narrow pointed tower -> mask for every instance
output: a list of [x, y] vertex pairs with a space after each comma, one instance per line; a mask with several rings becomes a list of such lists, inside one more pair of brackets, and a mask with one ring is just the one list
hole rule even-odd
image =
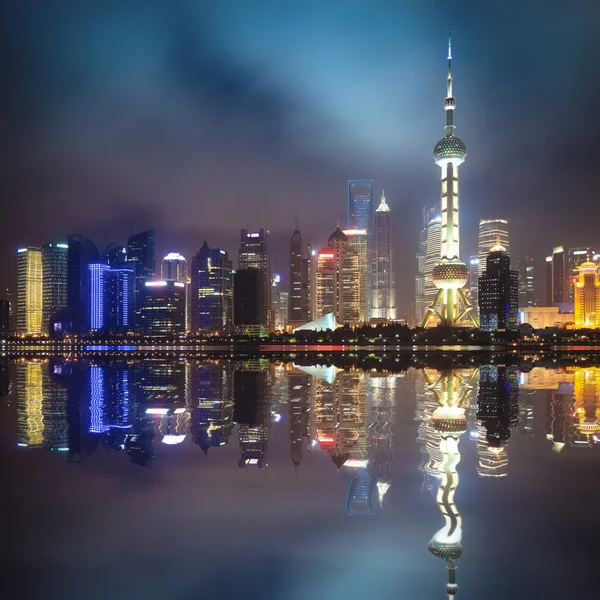
[[451, 66], [452, 62], [450, 34], [448, 40], [448, 64], [447, 95], [445, 101], [446, 120], [445, 135], [435, 146], [433, 153], [435, 162], [441, 169], [441, 255], [439, 263], [434, 266], [432, 274], [433, 282], [438, 291], [423, 320], [424, 327], [432, 315], [438, 315], [441, 326], [456, 327], [467, 318], [473, 326], [478, 326], [477, 318], [472, 311], [472, 307], [463, 290], [469, 276], [469, 267], [459, 259], [459, 195], [458, 191], [459, 173], [458, 168], [465, 160], [467, 153], [465, 143], [453, 134], [455, 128], [453, 116], [456, 105], [453, 95]]

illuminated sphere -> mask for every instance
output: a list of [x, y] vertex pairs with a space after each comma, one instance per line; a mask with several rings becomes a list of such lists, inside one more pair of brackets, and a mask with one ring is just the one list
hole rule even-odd
[[449, 582], [446, 586], [446, 592], [448, 596], [453, 596], [457, 594], [458, 590], [458, 585], [454, 583], [455, 584], [451, 584]]
[[434, 266], [432, 272], [432, 280], [437, 289], [459, 289], [464, 287], [468, 280], [469, 276], [469, 269], [466, 264], [459, 260], [453, 261], [441, 262]]
[[467, 420], [463, 408], [443, 406], [436, 409], [432, 416], [432, 423], [436, 431], [453, 436], [460, 436], [465, 432], [468, 426]]
[[433, 154], [436, 164], [442, 165], [451, 162], [456, 165], [462, 164], [465, 160], [467, 153], [466, 145], [461, 139], [455, 136], [446, 136], [439, 141], [434, 147]]

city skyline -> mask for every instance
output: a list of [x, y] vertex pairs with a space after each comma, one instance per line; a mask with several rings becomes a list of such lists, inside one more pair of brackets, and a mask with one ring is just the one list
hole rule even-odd
[[[273, 255], [284, 257], [296, 211], [304, 237], [323, 247], [335, 221], [345, 222], [347, 180], [365, 178], [375, 180], [375, 197], [385, 187], [398, 240], [394, 264], [397, 282], [412, 282], [421, 208], [434, 202], [437, 192], [429, 157], [431, 142], [438, 136], [434, 118], [439, 97], [440, 43], [447, 15], [431, 13], [426, 6], [403, 13], [400, 7], [353, 5], [344, 11], [344, 34], [324, 35], [339, 22], [340, 9], [334, 2], [322, 12], [324, 29], [314, 28], [312, 6], [272, 13], [259, 28], [243, 28], [235, 43], [229, 32], [239, 30], [251, 10], [240, 4], [235, 12], [208, 6], [191, 11], [175, 3], [169, 9], [144, 3], [145, 20], [136, 19], [134, 8], [115, 7], [98, 19], [94, 8], [80, 8], [69, 16], [77, 26], [65, 29], [62, 9], [33, 16], [25, 7], [13, 6], [6, 22], [27, 25], [6, 38], [14, 60], [7, 97], [8, 135], [3, 140], [8, 157], [5, 196], [12, 199], [0, 238], [0, 284], [16, 292], [15, 250], [23, 245], [37, 247], [52, 240], [63, 241], [67, 233], [82, 233], [104, 246], [112, 239], [124, 240], [134, 231], [157, 229], [157, 257], [177, 249], [189, 260], [205, 238], [234, 254], [237, 228], [249, 221], [268, 224]], [[576, 12], [561, 7], [541, 13], [529, 4], [514, 23], [510, 5], [471, 12], [470, 2], [453, 7], [453, 26], [461, 58], [457, 71], [462, 115], [461, 130], [472, 152], [462, 183], [462, 259], [474, 253], [479, 218], [499, 213], [511, 223], [511, 255], [514, 261], [531, 254], [540, 266], [551, 247], [598, 246], [592, 218], [581, 224], [575, 215], [593, 207], [593, 166], [597, 159], [593, 131], [593, 99], [600, 82], [595, 70], [585, 68], [585, 79], [571, 64], [585, 65], [597, 44], [593, 27], [599, 8], [591, 2]], [[367, 73], [374, 93], [358, 104], [346, 94], [356, 77]], [[367, 13], [373, 17], [373, 49], [351, 44]], [[300, 41], [309, 29], [321, 43], [318, 60]], [[401, 317], [412, 298], [407, 285], [398, 285], [398, 312]], [[102, 41], [110, 33], [120, 42], [130, 41], [118, 52], [107, 52]], [[554, 219], [552, 210], [568, 195], [572, 209]], [[281, 76], [284, 62], [298, 73], [297, 80], [285, 84]], [[556, 109], [574, 105], [568, 119], [554, 119]], [[308, 118], [314, 133], [292, 137]], [[160, 68], [165, 58], [178, 65], [168, 77]], [[209, 20], [214, 26], [211, 36], [196, 35]], [[546, 144], [546, 123], [554, 122], [552, 143]], [[556, 33], [567, 38], [562, 45], [546, 43]], [[238, 214], [240, 223], [224, 226], [230, 213]], [[287, 274], [287, 264], [274, 262], [273, 271]], [[563, 164], [565, 149], [579, 160]], [[38, 18], [49, 24], [40, 34]], [[556, 101], [549, 104], [540, 100], [550, 94]], [[540, 218], [544, 228], [530, 228]], [[258, 5], [252, 13], [266, 16]], [[542, 174], [555, 172], [551, 182]], [[339, 80], [327, 81], [334, 71]], [[360, 52], [362, 62], [350, 58]]]

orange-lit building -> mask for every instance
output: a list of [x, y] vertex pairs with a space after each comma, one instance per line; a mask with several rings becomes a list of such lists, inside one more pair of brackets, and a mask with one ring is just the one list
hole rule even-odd
[[600, 277], [598, 271], [598, 265], [588, 260], [578, 266], [578, 274], [574, 281], [574, 314], [575, 326], [579, 328], [593, 328], [600, 327]]

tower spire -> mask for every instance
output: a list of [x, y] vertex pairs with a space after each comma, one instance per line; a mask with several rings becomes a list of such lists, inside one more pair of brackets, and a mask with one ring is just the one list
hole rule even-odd
[[449, 23], [448, 38], [448, 54], [447, 58], [448, 62], [447, 89], [447, 95], [445, 100], [446, 120], [446, 136], [452, 136], [454, 133], [453, 114], [456, 104], [453, 95], [452, 64], [451, 34], [450, 25]]

